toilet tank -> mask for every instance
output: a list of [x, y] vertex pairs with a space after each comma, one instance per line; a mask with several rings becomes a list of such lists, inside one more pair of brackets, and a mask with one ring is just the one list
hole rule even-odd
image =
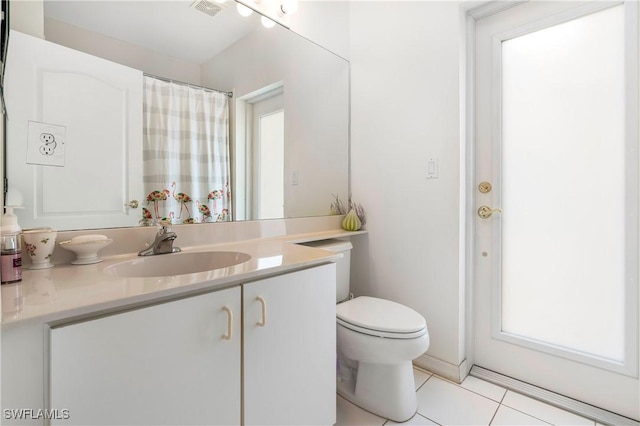
[[353, 247], [350, 241], [347, 241], [335, 239], [329, 239], [304, 243], [303, 245], [311, 247], [323, 249], [334, 252], [343, 254], [343, 257], [336, 261], [336, 299], [336, 303], [343, 301], [349, 298], [350, 280], [350, 252]]

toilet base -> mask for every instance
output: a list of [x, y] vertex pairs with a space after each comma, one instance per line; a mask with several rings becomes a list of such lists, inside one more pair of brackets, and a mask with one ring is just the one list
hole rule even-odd
[[362, 362], [358, 363], [357, 372], [355, 376], [355, 386], [347, 381], [338, 383], [338, 394], [358, 406], [372, 413], [399, 423], [407, 421], [417, 413], [417, 401], [412, 363], [409, 361], [397, 364], [374, 364]]

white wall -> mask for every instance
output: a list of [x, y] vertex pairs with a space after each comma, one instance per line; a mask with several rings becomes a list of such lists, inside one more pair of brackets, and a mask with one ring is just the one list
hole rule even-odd
[[169, 57], [159, 54], [147, 49], [136, 46], [52, 19], [44, 18], [44, 1], [23, 0], [11, 1], [10, 12], [10, 25], [12, 29], [84, 52], [152, 74], [195, 84], [201, 84], [200, 65]]
[[68, 24], [54, 19], [46, 18], [44, 22], [44, 33], [47, 40], [62, 45], [87, 53], [155, 75], [198, 85], [201, 84], [201, 70], [200, 65], [162, 55], [145, 48], [140, 47]]
[[349, 41], [350, 37], [349, 32], [349, 2], [343, 0], [339, 1], [303, 1], [299, 2], [299, 8], [297, 12], [290, 17], [290, 29], [307, 38], [338, 55], [348, 59], [349, 53]]
[[43, 1], [19, 1], [10, 1], [10, 28], [39, 38], [44, 38], [44, 5]]
[[[351, 109], [352, 192], [354, 200], [362, 203], [368, 214], [368, 237], [355, 239], [352, 286], [357, 295], [371, 295], [390, 299], [412, 307], [426, 317], [431, 338], [430, 356], [453, 366], [459, 365], [464, 359], [464, 296], [459, 264], [460, 129], [459, 72], [460, 14], [458, 2], [352, 2], [350, 12]], [[425, 180], [428, 157], [439, 158], [439, 179]]]

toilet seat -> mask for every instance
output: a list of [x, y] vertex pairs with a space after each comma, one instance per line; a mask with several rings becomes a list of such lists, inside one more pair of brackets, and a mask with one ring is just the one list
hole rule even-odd
[[351, 300], [338, 304], [336, 308], [337, 323], [351, 330], [373, 336], [400, 339], [410, 339], [420, 337], [427, 333], [426, 322], [421, 315], [409, 307], [387, 300], [365, 296], [361, 296]]

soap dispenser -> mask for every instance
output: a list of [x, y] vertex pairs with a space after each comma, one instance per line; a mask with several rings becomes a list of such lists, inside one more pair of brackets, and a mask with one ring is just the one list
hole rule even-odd
[[13, 206], [4, 207], [6, 212], [2, 217], [2, 224], [0, 228], [0, 244], [1, 266], [0, 274], [1, 276], [1, 284], [6, 284], [18, 282], [22, 280], [22, 256], [20, 234], [22, 230], [18, 224], [17, 217], [13, 212]]

